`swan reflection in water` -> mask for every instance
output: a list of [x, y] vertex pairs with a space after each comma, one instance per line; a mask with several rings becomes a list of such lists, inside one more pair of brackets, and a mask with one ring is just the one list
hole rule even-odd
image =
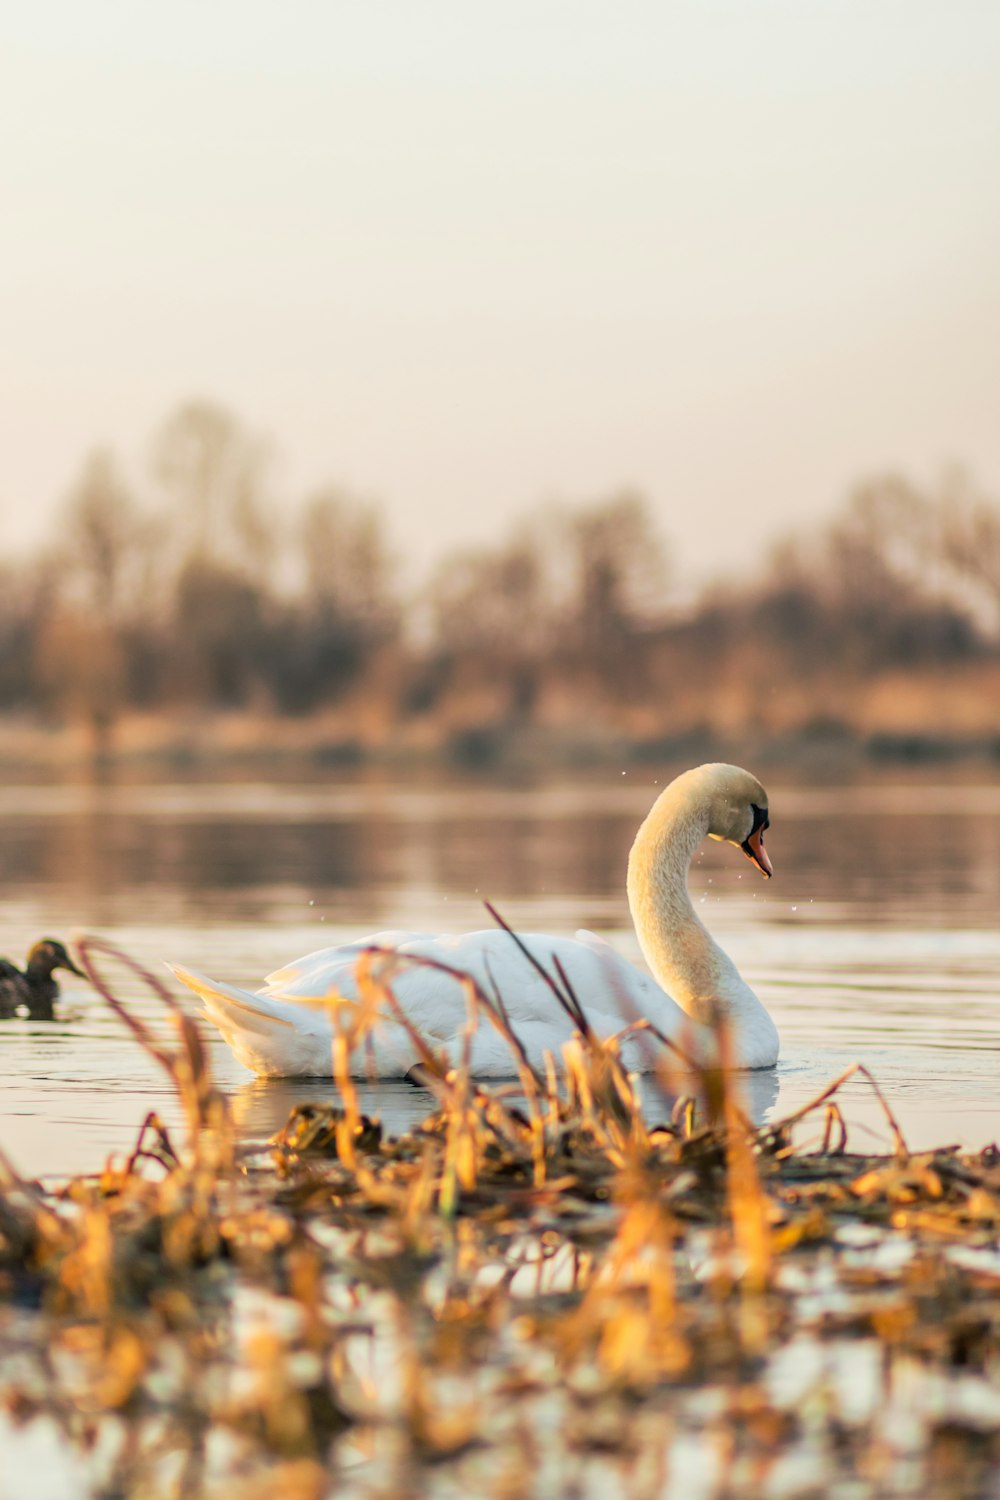
[[[236, 1126], [243, 1141], [256, 1144], [265, 1142], [285, 1125], [294, 1106], [302, 1104], [325, 1106], [338, 1103], [338, 1095], [331, 1079], [254, 1079], [237, 1087], [230, 1095]], [[368, 1084], [357, 1084], [358, 1104], [362, 1113], [379, 1118], [387, 1136], [400, 1136], [416, 1126], [436, 1109], [436, 1100], [430, 1090], [405, 1080], [381, 1080]], [[731, 1075], [741, 1107], [755, 1125], [762, 1125], [777, 1102], [779, 1087], [779, 1069], [744, 1071]], [[692, 1073], [690, 1091], [682, 1079], [676, 1093], [664, 1093], [648, 1075], [640, 1080], [644, 1117], [650, 1125], [668, 1121], [674, 1104], [687, 1093], [697, 1095], [696, 1079]], [[490, 1081], [489, 1088], [499, 1087], [496, 1081]], [[517, 1104], [517, 1094], [510, 1097]]]

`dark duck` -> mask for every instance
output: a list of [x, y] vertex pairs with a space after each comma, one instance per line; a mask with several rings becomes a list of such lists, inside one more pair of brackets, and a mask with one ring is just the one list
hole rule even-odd
[[63, 969], [82, 977], [86, 977], [71, 959], [63, 944], [53, 938], [43, 938], [34, 944], [28, 954], [23, 972], [7, 959], [0, 957], [0, 1020], [13, 1018], [23, 1009], [30, 1019], [48, 1021], [55, 1020], [55, 1002], [59, 994], [59, 986], [53, 975], [54, 970]]

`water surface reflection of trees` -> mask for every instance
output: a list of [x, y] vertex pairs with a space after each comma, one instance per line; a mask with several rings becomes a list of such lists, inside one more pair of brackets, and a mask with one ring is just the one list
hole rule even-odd
[[[418, 807], [376, 809], [359, 793], [355, 815], [291, 817], [281, 793], [251, 821], [238, 811], [220, 814], [207, 787], [201, 813], [194, 806], [181, 820], [154, 809], [116, 807], [113, 787], [60, 812], [9, 817], [0, 857], [0, 898], [8, 911], [34, 903], [52, 925], [185, 924], [206, 928], [286, 921], [339, 924], [355, 934], [399, 924], [444, 931], [489, 924], [481, 902], [488, 897], [520, 927], [629, 929], [624, 883], [628, 848], [656, 787], [638, 785], [618, 809], [600, 805], [600, 788], [590, 778], [560, 786], [558, 807], [548, 789], [505, 791], [492, 784], [489, 817], [454, 812], [447, 786], [422, 792]], [[795, 794], [778, 771], [766, 771], [774, 814], [769, 838], [777, 879], [767, 884], [732, 847], [705, 843], [695, 862], [691, 884], [710, 925], [716, 920], [716, 898], [752, 903], [755, 921], [819, 919], [825, 908], [852, 909], [856, 922], [917, 921], [993, 926], [1000, 889], [1000, 802], [980, 801], [981, 788], [952, 782], [942, 798], [924, 800], [919, 785], [904, 808], [872, 786], [843, 785], [820, 796]]]

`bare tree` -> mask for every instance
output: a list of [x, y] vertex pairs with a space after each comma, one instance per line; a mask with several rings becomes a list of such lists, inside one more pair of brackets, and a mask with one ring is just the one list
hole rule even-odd
[[51, 557], [43, 556], [23, 563], [0, 565], [0, 704], [5, 708], [43, 706], [49, 686], [38, 674], [39, 644], [47, 622], [56, 607], [53, 590], [56, 579], [56, 568]]
[[636, 491], [625, 490], [587, 505], [561, 511], [566, 553], [574, 569], [566, 616], [566, 643], [575, 662], [575, 670], [602, 695], [611, 701], [637, 701], [646, 693], [648, 668], [645, 637], [652, 622], [662, 616], [667, 572], [665, 548], [657, 532], [646, 499]]
[[183, 556], [220, 557], [257, 578], [266, 577], [272, 566], [276, 542], [276, 525], [267, 500], [268, 445], [248, 432], [226, 408], [206, 400], [193, 400], [181, 406], [162, 426], [153, 443], [153, 467], [167, 499], [171, 529]]
[[147, 600], [147, 575], [156, 533], [154, 524], [142, 512], [111, 451], [99, 448], [88, 457], [64, 507], [58, 545], [55, 549], [63, 590], [96, 617], [108, 621], [121, 621], [145, 607]]
[[180, 698], [222, 707], [240, 707], [252, 702], [265, 677], [267, 597], [259, 585], [238, 569], [202, 553], [187, 558], [178, 575], [171, 633], [171, 691]]
[[942, 551], [945, 557], [958, 574], [958, 586], [974, 615], [995, 638], [1000, 631], [1000, 505], [978, 491], [966, 474], [956, 469], [945, 477], [941, 506]]
[[449, 686], [467, 692], [477, 684], [490, 683], [505, 696], [507, 717], [522, 722], [533, 715], [540, 687], [556, 645], [558, 614], [550, 557], [544, 547], [545, 522], [540, 525], [519, 524], [508, 541], [497, 547], [469, 550], [449, 555], [437, 566], [426, 592], [432, 642], [432, 680], [439, 691]]
[[374, 636], [395, 627], [398, 611], [392, 589], [393, 563], [386, 539], [383, 517], [375, 504], [336, 488], [328, 488], [313, 496], [305, 508], [300, 533], [306, 580], [307, 600], [310, 606], [352, 622]]
[[888, 475], [865, 481], [854, 490], [842, 515], [825, 532], [824, 544], [827, 585], [864, 608], [873, 603], [883, 609], [927, 590], [937, 555], [936, 518], [932, 504], [922, 492], [900, 476]]
[[148, 581], [152, 557], [153, 527], [143, 514], [109, 450], [97, 450], [87, 459], [64, 507], [59, 541], [49, 556], [52, 605], [37, 636], [37, 666], [50, 698], [89, 723], [99, 751], [108, 748], [113, 727], [129, 694], [132, 658], [144, 631], [144, 614], [149, 605]]
[[666, 552], [653, 522], [647, 500], [637, 491], [625, 490], [587, 505], [565, 510], [563, 523], [576, 568], [575, 607], [577, 627], [584, 641], [595, 644], [635, 627], [642, 620], [661, 610], [667, 577]]

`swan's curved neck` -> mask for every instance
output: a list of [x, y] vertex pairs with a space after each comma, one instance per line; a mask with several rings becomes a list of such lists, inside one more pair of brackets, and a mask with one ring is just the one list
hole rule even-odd
[[733, 1017], [746, 1005], [756, 1008], [760, 1003], [741, 979], [733, 963], [713, 939], [694, 910], [687, 885], [688, 870], [694, 854], [708, 832], [709, 812], [670, 786], [660, 796], [638, 831], [629, 859], [627, 883], [628, 900], [640, 948], [654, 977], [683, 1010], [700, 1022], [710, 1024], [718, 1004]]

